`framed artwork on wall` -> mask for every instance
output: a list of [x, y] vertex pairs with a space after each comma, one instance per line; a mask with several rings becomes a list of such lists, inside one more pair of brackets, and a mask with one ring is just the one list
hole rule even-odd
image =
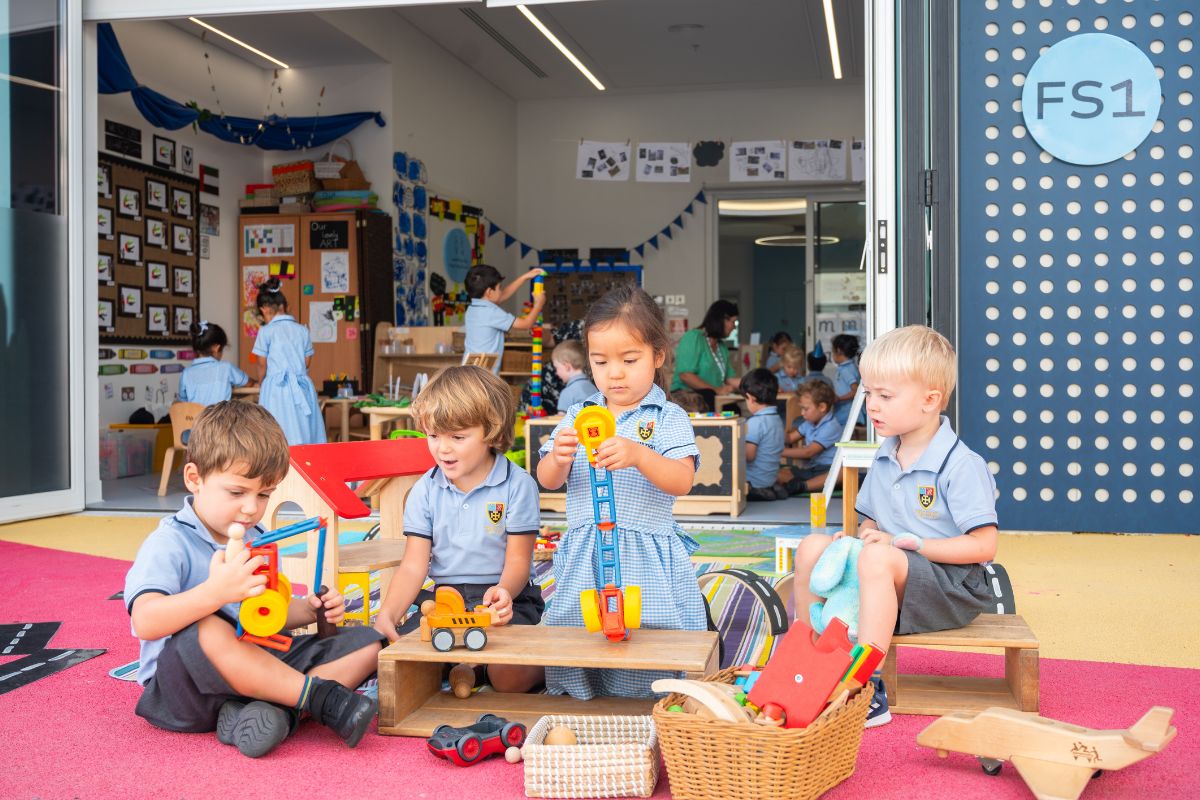
[[164, 292], [168, 292], [168, 269], [166, 263], [154, 262], [147, 262], [147, 288], [159, 290]]
[[193, 196], [191, 192], [185, 189], [174, 188], [172, 192], [172, 205], [173, 213], [177, 216], [183, 217], [190, 220], [193, 216]]
[[136, 219], [140, 219], [141, 211], [140, 191], [136, 189], [125, 187], [119, 187], [117, 191], [118, 195], [117, 204], [117, 213], [121, 216]]
[[109, 254], [98, 254], [98, 280], [102, 283], [110, 285], [114, 282], [113, 261], [113, 257]]
[[114, 326], [114, 309], [115, 305], [113, 300], [109, 299], [98, 299], [98, 326], [102, 331], [109, 332], [113, 330]]
[[119, 316], [136, 317], [141, 317], [143, 310], [143, 293], [140, 287], [121, 285], [118, 288], [119, 301], [118, 312]]
[[188, 174], [193, 174], [194, 170], [194, 160], [193, 147], [186, 145], [180, 145], [180, 168], [183, 173]]
[[165, 305], [148, 304], [146, 308], [147, 318], [147, 330], [149, 333], [162, 334], [167, 334], [170, 332], [169, 327], [169, 319], [170, 309]]
[[166, 184], [160, 181], [148, 178], [146, 181], [146, 208], [165, 212], [168, 208], [167, 203], [167, 188]]
[[176, 143], [172, 140], [156, 135], [153, 138], [153, 161], [154, 165], [170, 169], [175, 169], [175, 151]]
[[166, 248], [166, 224], [163, 220], [151, 217], [147, 217], [146, 222], [146, 245], [162, 248]]
[[190, 255], [193, 251], [193, 230], [190, 226], [176, 225], [172, 225], [172, 249], [177, 252], [185, 253]]
[[135, 235], [123, 233], [119, 235], [118, 254], [118, 258], [121, 263], [141, 265], [142, 252], [141, 248], [142, 242], [141, 237]]
[[194, 270], [187, 267], [174, 267], [173, 272], [173, 293], [177, 295], [186, 296], [191, 296], [194, 291]]
[[112, 194], [112, 174], [111, 167], [105, 164], [98, 165], [98, 196], [105, 198], [111, 198]]
[[112, 240], [113, 236], [113, 214], [112, 209], [101, 207], [97, 209], [97, 223], [98, 233], [101, 237]]
[[174, 318], [173, 332], [179, 334], [190, 335], [190, 330], [194, 317], [194, 309], [189, 306], [173, 306]]

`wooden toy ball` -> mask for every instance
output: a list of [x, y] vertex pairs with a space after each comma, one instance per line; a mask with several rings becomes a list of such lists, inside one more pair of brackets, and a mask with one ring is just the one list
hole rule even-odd
[[514, 746], [509, 746], [505, 752], [505, 758], [508, 763], [514, 764], [519, 763], [522, 759], [521, 748]]
[[563, 726], [557, 726], [550, 729], [546, 735], [544, 741], [544, 745], [575, 745], [579, 743], [576, 734], [569, 727]]

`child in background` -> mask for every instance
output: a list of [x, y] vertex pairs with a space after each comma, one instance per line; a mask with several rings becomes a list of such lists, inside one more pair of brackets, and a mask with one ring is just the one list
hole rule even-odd
[[318, 404], [315, 387], [307, 372], [314, 350], [308, 328], [300, 324], [287, 312], [288, 304], [278, 277], [272, 277], [261, 285], [257, 297], [257, 308], [265, 324], [259, 329], [252, 351], [259, 361], [259, 379], [261, 384], [259, 404], [271, 412], [283, 429], [289, 445], [326, 443], [326, 435], [323, 416]]
[[205, 321], [190, 325], [193, 349], [197, 356], [181, 375], [178, 395], [181, 402], [192, 402], [207, 406], [231, 398], [232, 388], [244, 386], [249, 382], [248, 376], [238, 368], [222, 361], [223, 350], [228, 346], [227, 334], [219, 325]]
[[[955, 387], [956, 356], [948, 340], [929, 328], [914, 325], [888, 332], [874, 341], [863, 355], [862, 366], [868, 416], [883, 440], [858, 496], [856, 511], [863, 517], [858, 536], [865, 543], [858, 560], [860, 607], [859, 640], [887, 650], [893, 635], [959, 628], [993, 606], [994, 600], [983, 565], [995, 558], [998, 538], [994, 480], [985, 461], [958, 438], [943, 412]], [[803, 539], [795, 558], [795, 607], [798, 618], [806, 619], [810, 605], [818, 600], [808, 589], [813, 566], [834, 537], [813, 533]], [[890, 721], [884, 685], [875, 678], [875, 698], [867, 722], [868, 727]]]
[[568, 340], [556, 345], [551, 354], [551, 359], [558, 376], [565, 384], [558, 397], [557, 406], [560, 412], [564, 413], [573, 405], [587, 399], [597, 392], [597, 388], [583, 371], [585, 364], [585, 355], [583, 345], [577, 340]]
[[821, 343], [818, 341], [813, 351], [807, 355], [808, 372], [804, 377], [803, 381], [821, 381], [826, 383], [832, 388], [833, 382], [823, 371], [827, 363]]
[[[592, 375], [603, 396], [598, 399], [616, 418], [616, 435], [599, 445], [596, 465], [611, 472], [614, 495], [614, 516], [620, 532], [620, 566], [624, 585], [641, 587], [641, 628], [703, 630], [709, 628], [705, 603], [697, 585], [690, 555], [697, 547], [672, 518], [673, 501], [691, 490], [699, 457], [692, 426], [682, 409], [668, 401], [663, 388], [670, 373], [664, 367], [672, 346], [659, 308], [643, 290], [628, 283], [607, 293], [590, 308], [584, 327]], [[536, 476], [544, 490], [555, 491], [566, 483], [568, 531], [564, 534], [554, 560], [556, 591], [545, 617], [545, 625], [583, 626], [579, 593], [596, 585], [596, 529], [590, 482], [590, 466], [573, 426], [579, 405], [569, 410], [542, 448]], [[586, 700], [599, 695], [649, 697], [653, 680], [676, 675], [670, 672], [546, 667], [547, 691]]]
[[[440, 371], [415, 399], [412, 407], [437, 465], [423, 475], [410, 492], [404, 510], [405, 552], [389, 586], [374, 627], [391, 641], [418, 627], [421, 615], [412, 613], [402, 629], [397, 625], [413, 604], [435, 596], [421, 588], [427, 575], [439, 586], [452, 586], [462, 594], [468, 610], [480, 604], [490, 606], [499, 616], [498, 624], [538, 624], [544, 607], [540, 588], [529, 581], [532, 555], [540, 525], [538, 490], [533, 478], [503, 455], [512, 446], [515, 405], [510, 389], [500, 378], [477, 366], [459, 366]], [[542, 668], [493, 664], [486, 673], [497, 691], [525, 692], [542, 681]]]
[[778, 383], [780, 392], [794, 392], [803, 380], [801, 374], [804, 364], [804, 353], [797, 345], [788, 345], [783, 348], [780, 358], [779, 367], [775, 373]]
[[769, 345], [768, 355], [766, 361], [763, 366], [768, 370], [773, 372], [778, 369], [781, 356], [784, 349], [793, 343], [791, 336], [787, 332], [781, 331], [774, 334], [771, 338]]
[[472, 299], [465, 315], [465, 353], [494, 353], [498, 355], [492, 371], [498, 374], [504, 346], [505, 333], [510, 329], [528, 330], [533, 327], [545, 303], [546, 297], [544, 293], [533, 295], [531, 311], [519, 318], [499, 307], [498, 303], [502, 303], [511, 297], [523, 283], [543, 274], [543, 270], [534, 268], [502, 288], [503, 276], [494, 266], [483, 264], [470, 267], [464, 281], [467, 292]]
[[[253, 758], [268, 754], [295, 728], [303, 711], [334, 730], [351, 748], [358, 743], [375, 715], [377, 703], [353, 690], [375, 671], [383, 637], [369, 628], [340, 628], [333, 637], [296, 636], [285, 653], [237, 639], [235, 626], [242, 600], [263, 593], [267, 576], [254, 573], [264, 559], [248, 555], [271, 493], [288, 471], [288, 446], [280, 427], [266, 410], [253, 403], [225, 401], [207, 407], [196, 419], [189, 438], [184, 480], [191, 495], [177, 514], [163, 519], [141, 546], [126, 579], [123, 593], [135, 636], [141, 640], [138, 681], [144, 688], [135, 712], [161, 729], [184, 732], [216, 731], [218, 740]], [[334, 625], [344, 618], [344, 598], [332, 589], [322, 597], [290, 598], [284, 630], [313, 624], [319, 612]], [[246, 544], [235, 554], [226, 552], [227, 532], [234, 522], [246, 527]]]
[[776, 490], [786, 496], [821, 490], [835, 456], [835, 443], [839, 441], [843, 427], [837, 423], [833, 415], [834, 393], [830, 384], [820, 381], [806, 381], [797, 391], [800, 415], [795, 422], [795, 427], [786, 434], [783, 456], [787, 458], [808, 459], [804, 467], [790, 467], [780, 471], [780, 483]]
[[776, 491], [776, 480], [779, 470], [780, 458], [784, 450], [784, 425], [776, 407], [778, 381], [770, 371], [763, 367], [748, 372], [740, 381], [739, 390], [745, 397], [750, 416], [746, 424], [745, 443], [747, 466], [747, 478], [750, 485], [748, 499], [752, 501], [772, 501], [778, 499], [786, 499], [787, 495]]
[[[832, 357], [838, 368], [833, 382], [836, 398], [834, 409], [835, 417], [840, 424], [845, 425], [860, 381], [860, 374], [855, 359], [859, 352], [860, 345], [857, 336], [850, 334], [839, 334], [832, 340]], [[861, 411], [856, 425], [865, 424], [865, 411]]]

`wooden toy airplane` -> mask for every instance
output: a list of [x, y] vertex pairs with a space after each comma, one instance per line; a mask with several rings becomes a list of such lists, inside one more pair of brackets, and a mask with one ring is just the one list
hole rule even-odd
[[948, 714], [935, 721], [918, 735], [917, 744], [938, 750], [938, 756], [945, 757], [951, 751], [977, 756], [987, 774], [998, 775], [1002, 761], [1011, 761], [1038, 800], [1076, 800], [1099, 770], [1118, 770], [1144, 759], [1166, 747], [1176, 735], [1177, 729], [1169, 724], [1174, 712], [1169, 707], [1154, 706], [1131, 728], [1123, 730], [1095, 730], [995, 706], [981, 712]]

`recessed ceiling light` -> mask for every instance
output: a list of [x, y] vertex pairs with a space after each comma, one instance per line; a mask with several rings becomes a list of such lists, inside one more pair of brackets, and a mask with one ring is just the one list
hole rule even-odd
[[780, 216], [806, 213], [807, 204], [805, 198], [778, 198], [776, 199], [718, 200], [718, 211], [721, 216]]
[[223, 37], [228, 40], [261, 57], [285, 69], [290, 69], [289, 65], [242, 41], [213, 26], [194, 17], [187, 18], [194, 23]]
[[554, 35], [544, 23], [534, 15], [532, 11], [523, 4], [518, 4], [516, 8], [581, 72], [599, 91], [604, 91], [605, 87], [570, 49]]
[[[761, 237], [755, 240], [755, 245], [766, 246], [793, 246], [795, 247], [806, 246], [810, 238], [809, 236], [802, 234], [794, 234], [790, 235], [782, 235]], [[839, 237], [829, 236], [821, 236], [816, 238], [816, 243], [822, 245], [832, 245], [840, 242]]]
[[690, 23], [681, 23], [668, 26], [667, 31], [672, 34], [689, 33], [697, 33], [705, 30], [704, 24]]

